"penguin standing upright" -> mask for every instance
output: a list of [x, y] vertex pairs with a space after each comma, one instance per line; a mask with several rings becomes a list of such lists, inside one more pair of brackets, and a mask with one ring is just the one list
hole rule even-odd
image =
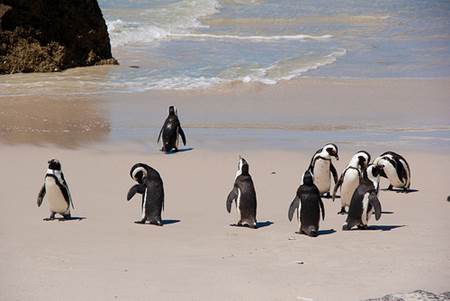
[[346, 212], [345, 208], [349, 206], [354, 192], [360, 183], [362, 179], [362, 174], [363, 170], [367, 167], [370, 161], [370, 154], [365, 151], [359, 151], [353, 156], [345, 170], [342, 173], [338, 181], [334, 187], [332, 198], [334, 202], [337, 190], [341, 187], [340, 199], [341, 197], [341, 209], [337, 214], [345, 214]]
[[237, 210], [240, 216], [240, 220], [238, 221], [237, 226], [243, 226], [252, 228], [256, 229], [257, 224], [256, 215], [257, 205], [256, 194], [252, 178], [249, 173], [249, 166], [247, 162], [244, 158], [240, 157], [239, 159], [238, 170], [235, 179], [234, 186], [227, 198], [226, 205], [227, 210], [230, 214], [233, 201], [235, 201]]
[[50, 217], [43, 220], [54, 220], [56, 213], [62, 215], [64, 219], [71, 219], [70, 206], [74, 209], [70, 193], [68, 186], [61, 169], [61, 165], [59, 161], [55, 159], [51, 159], [53, 160], [48, 161], [48, 167], [47, 172], [45, 176], [44, 183], [40, 191], [37, 199], [37, 203], [38, 207], [40, 207], [45, 197], [48, 203], [50, 212]]
[[361, 183], [355, 191], [352, 197], [345, 226], [343, 226], [343, 230], [351, 230], [355, 225], [360, 229], [367, 229], [368, 222], [374, 210], [376, 220], [379, 220], [381, 216], [381, 205], [378, 198], [379, 175], [383, 167], [379, 165], [370, 164], [363, 173], [363, 178]]
[[338, 152], [338, 148], [335, 144], [329, 143], [322, 148], [317, 151], [312, 158], [308, 169], [312, 174], [314, 183], [317, 187], [321, 195], [326, 194], [326, 197], [330, 197], [331, 175], [332, 173], [335, 184], [338, 180], [337, 172], [332, 162], [332, 156], [339, 160]]
[[151, 224], [162, 226], [161, 212], [164, 208], [164, 193], [163, 182], [158, 172], [148, 165], [141, 163], [137, 163], [131, 168], [130, 173], [131, 178], [139, 183], [130, 188], [127, 197], [128, 202], [136, 193], [142, 194], [142, 202], [141, 207], [142, 213], [141, 220], [134, 223], [145, 224], [147, 220]]
[[411, 173], [409, 165], [405, 158], [398, 154], [392, 151], [388, 151], [380, 155], [379, 157], [375, 159], [374, 164], [385, 166], [384, 167], [380, 175], [380, 176], [388, 179], [390, 183], [388, 190], [393, 190], [394, 187], [402, 189], [406, 191], [410, 188], [411, 182]]
[[320, 193], [318, 189], [314, 184], [312, 175], [310, 171], [306, 171], [303, 177], [303, 184], [298, 189], [296, 195], [289, 208], [288, 215], [289, 220], [292, 221], [293, 215], [296, 209], [298, 217], [298, 212], [300, 209], [300, 228], [299, 233], [314, 237], [318, 236], [320, 216], [320, 212], [322, 212], [322, 220], [324, 220], [325, 214], [324, 206], [320, 196]]
[[186, 138], [183, 130], [181, 126], [176, 108], [173, 106], [169, 106], [169, 114], [164, 123], [160, 131], [157, 142], [159, 142], [162, 136], [162, 146], [161, 151], [168, 152], [174, 151], [178, 151], [179, 145], [179, 136], [181, 136], [184, 145], [186, 145]]

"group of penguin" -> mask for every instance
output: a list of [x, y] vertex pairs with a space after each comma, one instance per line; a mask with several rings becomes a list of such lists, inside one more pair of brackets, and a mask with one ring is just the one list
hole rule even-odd
[[[321, 148], [314, 154], [306, 171], [303, 175], [295, 197], [289, 207], [288, 217], [291, 222], [296, 211], [300, 226], [299, 233], [314, 237], [319, 234], [319, 226], [320, 216], [325, 219], [325, 214], [322, 196], [335, 200], [338, 189], [340, 189], [341, 209], [338, 214], [348, 214], [343, 230], [349, 230], [355, 227], [359, 229], [367, 229], [370, 217], [374, 213], [377, 221], [381, 216], [381, 205], [378, 198], [379, 186], [379, 177], [386, 177], [390, 183], [388, 190], [396, 188], [406, 191], [410, 189], [411, 174], [409, 164], [401, 155], [393, 152], [386, 152], [382, 154], [371, 163], [371, 157], [367, 151], [358, 151], [352, 158], [339, 178], [336, 170], [331, 159], [339, 160], [338, 147], [334, 144], [330, 143]], [[130, 176], [137, 183], [128, 190], [127, 201], [131, 200], [136, 194], [142, 195], [141, 210], [141, 218], [134, 223], [146, 224], [163, 225], [161, 214], [164, 209], [164, 189], [161, 177], [157, 170], [143, 163], [137, 163], [130, 169]], [[257, 203], [255, 187], [249, 171], [249, 164], [244, 158], [239, 157], [238, 168], [235, 178], [233, 188], [227, 197], [226, 204], [227, 210], [230, 214], [234, 201], [240, 220], [234, 226], [257, 228]], [[39, 207], [46, 198], [50, 212], [50, 217], [43, 220], [54, 220], [57, 213], [65, 220], [71, 219], [70, 207], [74, 208], [69, 189], [58, 160], [53, 159], [48, 162], [48, 167], [44, 182], [36, 201]], [[179, 120], [177, 111], [174, 106], [170, 106], [168, 115], [158, 136], [158, 142], [162, 139], [162, 152], [178, 152], [180, 136], [186, 146], [186, 138]], [[332, 194], [330, 193], [331, 177], [333, 177], [335, 184]]]

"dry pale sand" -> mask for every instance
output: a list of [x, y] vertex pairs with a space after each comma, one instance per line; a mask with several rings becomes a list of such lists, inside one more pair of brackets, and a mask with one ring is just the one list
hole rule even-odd
[[[294, 234], [299, 226], [287, 220], [287, 210], [296, 190], [301, 174], [309, 162], [310, 154], [275, 151], [249, 151], [243, 154], [249, 162], [258, 197], [258, 220], [265, 226], [255, 230], [228, 226], [236, 220], [236, 213], [226, 213], [225, 199], [232, 186], [237, 165], [237, 153], [200, 150], [168, 155], [85, 147], [77, 150], [21, 145], [10, 146], [2, 145], [0, 149], [0, 208], [2, 215], [0, 222], [0, 300], [298, 300], [357, 300], [384, 295], [388, 293], [424, 289], [438, 293], [449, 290], [450, 272], [450, 204], [447, 200], [450, 163], [447, 155], [407, 152], [403, 153], [412, 165], [413, 187], [419, 191], [407, 194], [381, 191], [380, 199], [385, 213], [379, 221], [371, 221], [376, 230], [341, 232], [344, 217], [336, 214], [340, 205], [325, 199], [326, 219], [321, 224], [322, 234], [317, 239]], [[140, 214], [138, 197], [127, 203], [125, 195], [133, 183], [128, 173], [134, 162], [145, 162], [159, 170], [164, 181], [166, 196], [164, 218], [173, 222], [161, 227], [133, 224]], [[50, 158], [60, 158], [76, 207], [73, 215], [86, 218], [80, 221], [43, 222], [48, 213], [45, 205], [37, 209], [36, 200]], [[341, 172], [354, 151], [343, 146], [337, 167]]]

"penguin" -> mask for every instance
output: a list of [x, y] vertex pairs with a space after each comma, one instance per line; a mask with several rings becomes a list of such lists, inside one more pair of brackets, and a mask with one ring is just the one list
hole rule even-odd
[[37, 202], [38, 207], [40, 207], [45, 197], [46, 201], [47, 200], [50, 212], [50, 217], [43, 219], [47, 221], [54, 220], [57, 213], [62, 216], [64, 220], [71, 219], [70, 206], [74, 209], [68, 185], [61, 170], [61, 165], [59, 161], [55, 159], [48, 161], [48, 168], [44, 179], [44, 183], [38, 195]]
[[341, 205], [341, 209], [337, 214], [346, 214], [346, 209], [350, 204], [352, 196], [354, 192], [360, 183], [362, 179], [362, 174], [363, 170], [367, 167], [370, 161], [371, 157], [369, 153], [363, 150], [360, 150], [353, 156], [348, 165], [341, 175], [333, 190], [332, 200], [334, 202], [336, 195], [338, 189], [340, 188]]
[[393, 190], [393, 188], [398, 188], [402, 189], [406, 191], [410, 188], [411, 182], [411, 174], [409, 165], [405, 158], [398, 154], [392, 151], [388, 151], [380, 155], [379, 157], [375, 159], [374, 164], [376, 164], [384, 166], [380, 175], [380, 176], [388, 179], [390, 183], [388, 190]]
[[176, 108], [173, 106], [169, 106], [169, 114], [164, 123], [160, 131], [157, 142], [158, 144], [162, 136], [162, 146], [161, 150], [167, 153], [173, 150], [178, 152], [179, 142], [179, 137], [180, 135], [184, 145], [186, 145], [186, 138], [183, 130], [181, 126]]
[[257, 204], [256, 193], [251, 175], [249, 173], [249, 166], [245, 158], [239, 157], [238, 170], [235, 177], [234, 186], [227, 198], [226, 205], [227, 210], [230, 214], [233, 201], [235, 201], [237, 210], [241, 218], [235, 226], [242, 226], [256, 229], [257, 225], [256, 215], [257, 209]]
[[333, 174], [334, 183], [337, 183], [338, 179], [337, 173], [336, 169], [332, 163], [332, 156], [339, 160], [338, 152], [338, 148], [335, 144], [329, 143], [322, 148], [317, 151], [312, 158], [308, 169], [313, 176], [313, 180], [319, 191], [321, 195], [326, 194], [326, 197], [331, 197], [330, 194], [331, 178], [330, 174]]
[[367, 224], [374, 211], [376, 220], [380, 220], [382, 208], [378, 198], [379, 176], [383, 166], [371, 164], [367, 168], [363, 173], [363, 179], [353, 194], [349, 208], [349, 209], [347, 218], [342, 230], [350, 230], [356, 225], [360, 229], [368, 229]]
[[131, 178], [139, 183], [131, 187], [127, 195], [127, 201], [131, 200], [136, 193], [142, 194], [142, 198], [141, 209], [142, 213], [141, 220], [135, 221], [135, 223], [144, 224], [148, 221], [151, 224], [162, 226], [161, 212], [164, 208], [164, 193], [163, 182], [158, 171], [147, 165], [142, 163], [137, 163], [131, 168], [130, 173]]
[[323, 203], [321, 199], [320, 193], [317, 187], [313, 182], [313, 177], [310, 171], [306, 171], [303, 177], [303, 183], [297, 190], [296, 196], [290, 205], [288, 213], [288, 218], [291, 222], [296, 209], [298, 218], [298, 212], [300, 209], [300, 228], [298, 233], [307, 235], [315, 238], [318, 234], [319, 229], [320, 211], [322, 214], [322, 221], [325, 217], [325, 212]]

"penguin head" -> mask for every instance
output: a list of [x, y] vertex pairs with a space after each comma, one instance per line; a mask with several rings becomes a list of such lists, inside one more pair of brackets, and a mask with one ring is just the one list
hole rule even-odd
[[381, 170], [384, 168], [384, 165], [379, 165], [381, 164], [376, 165], [374, 164], [370, 164], [367, 168], [364, 174], [365, 177], [372, 182], [376, 190], [378, 191], [379, 182], [379, 178]]
[[338, 160], [339, 160], [338, 151], [338, 149], [336, 145], [332, 143], [330, 143], [326, 145], [323, 147], [323, 150], [329, 155], [327, 156], [334, 157]]
[[61, 166], [60, 162], [56, 159], [52, 159], [48, 161], [48, 169], [52, 170], [56, 170], [60, 171], [61, 170]]
[[141, 163], [137, 163], [131, 168], [130, 173], [131, 178], [133, 179], [140, 184], [142, 184], [144, 180], [145, 177], [147, 177], [148, 171], [148, 165]]
[[368, 174], [370, 173], [371, 176], [377, 178], [375, 177], [379, 177], [381, 172], [384, 167], [384, 165], [379, 163], [379, 164], [376, 165], [372, 164], [371, 163], [367, 169]]
[[308, 170], [304, 173], [303, 180], [303, 185], [305, 185], [309, 186], [313, 185], [313, 177], [312, 173]]
[[368, 164], [369, 165], [371, 158], [370, 154], [368, 152], [361, 150], [356, 153], [356, 156], [358, 156], [358, 165], [363, 169], [367, 168]]
[[240, 156], [239, 155], [239, 160], [238, 169], [242, 175], [248, 175], [249, 173], [249, 167], [248, 163], [245, 159]]
[[169, 109], [169, 115], [177, 115], [177, 111], [175, 107], [176, 106], [170, 106]]

